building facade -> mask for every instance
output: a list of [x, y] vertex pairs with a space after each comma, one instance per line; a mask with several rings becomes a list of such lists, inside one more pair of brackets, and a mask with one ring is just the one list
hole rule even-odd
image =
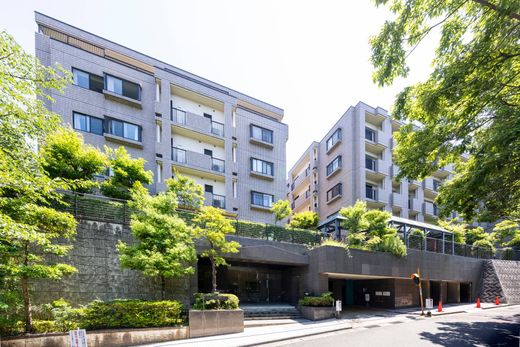
[[445, 180], [449, 179], [453, 176], [449, 167], [441, 169], [422, 181], [395, 179], [400, 169], [393, 163], [392, 152], [394, 147], [393, 132], [397, 131], [402, 124], [391, 118], [386, 110], [359, 102], [356, 106], [350, 107], [319, 142], [313, 142], [288, 173], [288, 197], [294, 207], [294, 213], [307, 210], [317, 212], [323, 221], [337, 214], [342, 207], [353, 205], [358, 200], [366, 201], [368, 208], [389, 211], [394, 216], [429, 223], [435, 223], [438, 217], [437, 207], [434, 202], [439, 188]]
[[85, 142], [100, 148], [124, 146], [133, 157], [143, 157], [146, 161], [145, 168], [154, 172], [154, 182], [149, 188], [152, 194], [166, 189], [164, 180], [172, 176], [175, 170], [192, 178], [204, 187], [206, 204], [221, 208], [240, 219], [270, 223], [275, 220], [269, 210], [274, 201], [285, 197], [287, 124], [282, 123], [283, 110], [271, 105], [85, 31], [42, 14], [35, 13], [38, 30], [36, 37], [36, 55], [44, 65], [51, 66], [58, 63], [73, 74], [74, 83], [66, 88], [64, 93], [50, 93], [56, 103], [49, 103], [48, 108], [62, 117], [63, 121], [82, 134]]

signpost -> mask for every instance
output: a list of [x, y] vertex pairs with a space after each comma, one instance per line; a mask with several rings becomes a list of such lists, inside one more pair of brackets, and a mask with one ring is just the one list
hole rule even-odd
[[342, 305], [342, 301], [340, 300], [336, 300], [336, 306], [335, 304], [336, 312], [336, 317], [339, 319], [341, 317]]
[[85, 329], [79, 329], [75, 330], [69, 331], [70, 345], [72, 347], [88, 347], [87, 344], [87, 337]]
[[420, 278], [420, 270], [421, 269], [417, 268], [417, 273], [415, 273], [410, 276], [413, 281], [419, 288], [420, 299], [421, 307], [421, 316], [425, 315], [424, 314], [424, 306], [422, 290]]

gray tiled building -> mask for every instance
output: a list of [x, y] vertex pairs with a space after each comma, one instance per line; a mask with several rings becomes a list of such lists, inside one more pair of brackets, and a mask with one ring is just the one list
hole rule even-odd
[[358, 200], [366, 201], [368, 208], [386, 210], [394, 216], [423, 222], [436, 223], [438, 212], [434, 201], [441, 183], [452, 177], [451, 168], [447, 167], [435, 172], [429, 177], [420, 182], [413, 180], [395, 180], [400, 168], [393, 163], [392, 151], [394, 146], [393, 134], [402, 124], [391, 118], [386, 110], [359, 102], [347, 110], [327, 133], [320, 142], [313, 142], [288, 173], [288, 197], [297, 213], [308, 210], [318, 212], [322, 221], [335, 215], [343, 207], [352, 205]]
[[60, 64], [74, 74], [74, 84], [67, 87], [64, 94], [51, 93], [56, 102], [48, 105], [49, 109], [61, 115], [62, 119], [83, 135], [85, 142], [101, 148], [105, 145], [110, 147], [125, 146], [132, 156], [146, 159], [146, 168], [154, 173], [154, 183], [149, 188], [154, 193], [165, 189], [164, 180], [172, 175], [175, 170], [194, 179], [205, 188], [206, 203], [222, 208], [241, 219], [273, 223], [273, 217], [269, 210], [272, 202], [285, 197], [286, 147], [288, 128], [283, 122], [283, 110], [271, 105], [85, 31], [42, 14], [35, 13], [38, 30], [36, 37], [36, 55], [44, 65]]

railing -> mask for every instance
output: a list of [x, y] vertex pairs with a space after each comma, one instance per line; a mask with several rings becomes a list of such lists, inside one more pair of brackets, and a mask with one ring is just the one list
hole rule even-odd
[[214, 172], [215, 171], [223, 173], [225, 172], [225, 161], [220, 159], [214, 158], [212, 156], [211, 161], [211, 168]]
[[214, 207], [218, 208], [225, 209], [225, 196], [214, 194], [212, 196], [212, 200], [211, 205]]
[[214, 158], [208, 155], [178, 148], [176, 147], [172, 147], [172, 161], [196, 168], [223, 173], [225, 172], [225, 161], [220, 159]]
[[186, 150], [178, 149], [180, 148], [173, 147], [172, 150], [172, 161], [180, 163], [186, 163]]
[[223, 137], [224, 135], [224, 124], [215, 121], [211, 121], [211, 133], [215, 134], [215, 135]]
[[171, 109], [171, 120], [176, 123], [183, 124], [181, 125], [186, 125], [186, 112], [173, 107]]

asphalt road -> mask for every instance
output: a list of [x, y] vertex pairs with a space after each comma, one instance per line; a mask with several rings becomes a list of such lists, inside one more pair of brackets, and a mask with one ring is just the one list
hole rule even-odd
[[377, 346], [446, 346], [450, 347], [473, 346], [511, 346], [520, 347], [520, 306], [513, 306], [479, 311], [475, 313], [454, 314], [416, 320], [404, 319], [400, 322], [375, 324], [363, 327], [359, 327], [347, 330], [300, 338], [287, 341], [269, 344], [264, 346], [330, 347], [337, 346]]

